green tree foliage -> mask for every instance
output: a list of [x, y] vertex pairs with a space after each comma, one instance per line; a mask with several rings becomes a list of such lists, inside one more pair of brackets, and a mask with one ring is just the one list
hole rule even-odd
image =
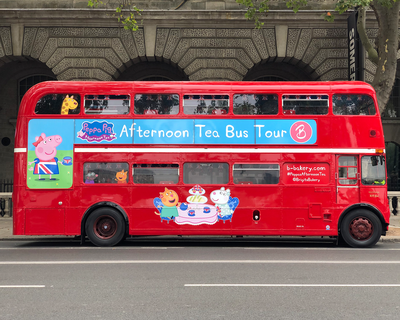
[[[357, 30], [364, 48], [368, 54], [368, 59], [375, 64], [377, 68], [372, 85], [377, 93], [379, 107], [381, 112], [383, 112], [388, 101], [392, 90], [395, 79], [397, 67], [397, 52], [399, 49], [399, 37], [398, 33], [399, 21], [400, 0], [338, 0], [333, 12], [327, 11], [322, 17], [329, 22], [333, 22], [335, 18], [335, 14], [342, 14], [348, 11], [358, 10]], [[256, 28], [261, 28], [264, 23], [260, 21], [269, 12], [269, 0], [236, 0], [237, 3], [244, 5], [247, 9], [245, 16], [247, 19], [254, 20]], [[371, 42], [366, 33], [366, 9], [372, 9], [375, 15], [378, 24], [379, 32], [374, 44]], [[281, 0], [286, 2], [286, 6], [296, 12], [307, 4], [307, 0]]]
[[[136, 7], [131, 1], [127, 0], [121, 0], [119, 4], [115, 9], [115, 14], [112, 15], [117, 18], [118, 22], [121, 22], [125, 29], [135, 31], [139, 30], [139, 26], [136, 17], [141, 15], [142, 10]], [[108, 2], [104, 2], [100, 0], [88, 0], [88, 6], [94, 8], [98, 8], [99, 6], [106, 7], [108, 6]]]

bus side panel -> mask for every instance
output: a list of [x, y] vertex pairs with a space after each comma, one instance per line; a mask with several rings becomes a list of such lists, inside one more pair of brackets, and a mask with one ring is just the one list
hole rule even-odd
[[[14, 200], [13, 219], [13, 235], [24, 235], [25, 233], [24, 227], [25, 225], [24, 218], [25, 220], [25, 209], [23, 209], [21, 205], [21, 207], [15, 205], [16, 201], [17, 200]], [[15, 187], [13, 192], [17, 192]], [[16, 198], [17, 197], [13, 198], [16, 199]]]
[[[79, 203], [82, 209], [74, 212], [74, 224], [76, 229], [79, 224], [77, 219], [81, 219], [85, 211], [94, 205], [99, 202], [109, 202], [117, 205], [123, 209], [127, 215], [130, 210], [132, 187], [128, 184], [85, 184], [82, 182], [80, 182], [82, 186], [80, 191], [81, 195]], [[141, 192], [140, 189], [135, 192]], [[74, 232], [73, 229], [68, 231]]]
[[50, 193], [48, 189], [27, 189], [22, 192], [25, 201], [25, 208], [24, 212], [25, 218], [25, 235], [58, 235], [65, 234], [65, 208], [69, 208], [70, 204], [69, 198], [70, 196], [71, 190], [59, 189], [51, 189]]
[[269, 235], [277, 235], [281, 234], [282, 222], [281, 206], [282, 204], [282, 187], [275, 185], [260, 185], [256, 186], [252, 185], [240, 186], [236, 185], [233, 189], [233, 193], [239, 198], [239, 207], [235, 210], [231, 224], [232, 224], [232, 234], [246, 234]]
[[[152, 235], [156, 234], [169, 235], [185, 234], [190, 235], [213, 235], [223, 234], [227, 235], [231, 234], [231, 221], [222, 221], [209, 219], [210, 221], [200, 219], [201, 221], [198, 225], [194, 224], [183, 222], [161, 217], [160, 211], [156, 208], [155, 203], [162, 193], [167, 189], [175, 191], [179, 198], [179, 203], [185, 203], [189, 207], [184, 211], [188, 213], [191, 207], [197, 204], [189, 204], [187, 198], [192, 195], [188, 192], [192, 185], [186, 185], [182, 186], [176, 185], [144, 185], [132, 187], [132, 209], [130, 213], [130, 234], [137, 235]], [[212, 190], [220, 189], [222, 185], [215, 185], [213, 186], [202, 186], [205, 191], [204, 195], [209, 199], [204, 205], [209, 204], [212, 208], [213, 204], [209, 197]]]
[[[384, 146], [383, 130], [380, 118], [374, 116], [368, 117], [368, 122], [366, 118], [362, 116], [356, 117], [347, 117], [337, 116], [329, 118], [332, 128], [338, 128], [338, 130], [334, 130], [334, 134], [335, 138], [330, 137], [333, 148], [369, 148], [372, 146]], [[353, 130], [346, 129], [348, 128], [353, 128]]]
[[66, 208], [65, 223], [65, 235], [81, 235], [81, 221], [84, 214], [87, 208], [82, 208], [81, 204], [82, 200], [82, 192], [81, 188], [77, 182], [77, 178], [74, 174], [74, 184], [76, 185], [72, 191], [70, 202], [71, 205], [70, 208]]
[[283, 193], [284, 202], [283, 207], [283, 226], [284, 234], [289, 235], [333, 235], [337, 234], [337, 226], [333, 219], [333, 212], [332, 207], [334, 187], [324, 187], [308, 186], [310, 187], [303, 186], [299, 187], [285, 186]]
[[[26, 174], [26, 153], [20, 152], [14, 152], [14, 182], [12, 198], [13, 204], [13, 235], [23, 235], [25, 231], [24, 229], [25, 209], [25, 203], [26, 201], [22, 194], [23, 190], [25, 190]], [[16, 140], [19, 136], [17, 133]]]
[[386, 223], [389, 224], [390, 212], [386, 188], [385, 186], [369, 186], [367, 187], [362, 185], [360, 189], [360, 199], [362, 203], [368, 203], [377, 208], [381, 212]]
[[64, 208], [50, 208], [27, 208], [25, 212], [25, 224], [26, 234], [33, 235], [64, 235], [64, 231], [65, 223], [64, 219], [65, 215], [65, 211]]

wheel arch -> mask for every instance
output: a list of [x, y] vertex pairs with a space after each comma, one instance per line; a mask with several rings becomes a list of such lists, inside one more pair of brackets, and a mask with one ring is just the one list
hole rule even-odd
[[386, 235], [386, 230], [387, 224], [381, 212], [375, 207], [369, 204], [363, 203], [357, 203], [359, 204], [354, 204], [347, 208], [342, 212], [338, 222], [338, 230], [340, 235], [341, 229], [340, 231], [342, 221], [347, 214], [352, 211], [356, 209], [366, 209], [370, 211], [376, 215], [380, 220], [382, 226], [381, 235]]
[[99, 202], [94, 204], [87, 209], [84, 214], [81, 221], [81, 243], [83, 243], [86, 235], [85, 226], [86, 222], [88, 218], [92, 212], [99, 208], [106, 207], [112, 208], [118, 211], [123, 217], [125, 221], [126, 225], [125, 231], [125, 235], [126, 237], [129, 233], [129, 219], [127, 214], [123, 208], [117, 204], [109, 201], [102, 201], [104, 202]]

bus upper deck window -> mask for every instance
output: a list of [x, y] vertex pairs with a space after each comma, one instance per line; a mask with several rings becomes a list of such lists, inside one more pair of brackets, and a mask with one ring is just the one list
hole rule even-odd
[[332, 98], [333, 110], [334, 115], [376, 115], [376, 110], [373, 98], [367, 95], [358, 94], [344, 95], [335, 94]]
[[363, 156], [362, 159], [361, 173], [362, 179], [362, 185], [385, 185], [386, 181], [385, 174], [385, 158], [382, 156]]
[[53, 94], [47, 95], [39, 99], [36, 105], [35, 110], [35, 114], [59, 114], [63, 115], [80, 114], [80, 95], [71, 93], [73, 94]]
[[179, 94], [136, 94], [134, 104], [134, 113], [137, 114], [151, 115], [152, 114], [167, 115], [171, 114], [174, 115], [179, 113]]
[[233, 97], [233, 114], [256, 115], [274, 115], [278, 114], [278, 96], [274, 94], [235, 94]]
[[128, 114], [130, 109], [130, 95], [85, 95], [85, 114], [110, 114], [114, 115], [121, 114]]
[[196, 114], [203, 115], [224, 115], [228, 114], [229, 108], [229, 95], [184, 95], [183, 103], [184, 113], [190, 115]]
[[327, 95], [283, 95], [282, 99], [283, 109], [283, 113], [289, 115], [324, 115], [328, 114], [329, 100]]

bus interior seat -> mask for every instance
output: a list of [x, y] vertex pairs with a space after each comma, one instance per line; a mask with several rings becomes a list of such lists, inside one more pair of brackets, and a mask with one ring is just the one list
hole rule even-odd
[[239, 184], [253, 184], [253, 182], [251, 181], [239, 181]]
[[140, 184], [154, 184], [154, 177], [151, 175], [138, 175], [140, 176], [135, 176], [135, 181], [133, 182]]

